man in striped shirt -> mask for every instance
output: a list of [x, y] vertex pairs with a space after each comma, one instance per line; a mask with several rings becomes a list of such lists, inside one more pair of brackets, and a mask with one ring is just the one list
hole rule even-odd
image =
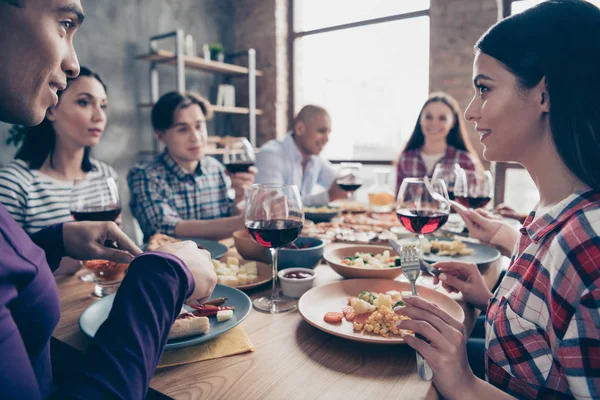
[[[166, 149], [149, 165], [132, 169], [128, 176], [128, 182], [131, 193], [130, 205], [134, 216], [138, 221], [147, 241], [155, 232], [180, 237], [199, 237], [211, 239], [221, 239], [244, 227], [244, 218], [237, 206], [244, 198], [245, 190], [253, 184], [256, 170], [253, 166], [248, 173], [240, 172], [228, 176], [223, 165], [212, 157], [204, 156], [203, 149], [207, 139], [206, 122], [213, 115], [209, 103], [204, 98], [189, 92], [183, 94], [171, 92], [162, 96], [152, 109], [152, 124], [160, 141], [166, 145]], [[233, 202], [228, 195], [229, 182], [236, 193]]]

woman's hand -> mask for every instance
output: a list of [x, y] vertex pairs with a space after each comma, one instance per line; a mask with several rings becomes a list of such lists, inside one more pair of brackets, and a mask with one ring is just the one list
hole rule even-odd
[[[134, 257], [142, 252], [128, 236], [113, 222], [72, 222], [63, 224], [63, 239], [66, 256], [79, 260], [101, 259], [123, 263], [128, 263], [132, 261]], [[105, 242], [115, 242], [118, 248], [106, 247]]]
[[396, 307], [394, 310], [397, 314], [406, 316], [412, 319], [397, 322], [397, 328], [411, 330], [425, 337], [430, 343], [411, 335], [402, 335], [406, 343], [422, 355], [433, 371], [433, 383], [444, 398], [450, 399], [459, 397], [468, 398], [467, 392], [475, 387], [476, 378], [469, 365], [466, 350], [466, 341], [463, 331], [463, 324], [436, 305], [420, 297], [404, 297], [405, 306]]
[[210, 253], [205, 250], [200, 250], [195, 242], [189, 240], [180, 242], [166, 244], [157, 249], [157, 251], [168, 253], [178, 257], [184, 262], [194, 279], [195, 285], [194, 292], [186, 299], [186, 303], [191, 304], [202, 304], [208, 300], [212, 294], [217, 282], [217, 277], [211, 259]]
[[495, 234], [500, 230], [503, 225], [509, 225], [504, 222], [496, 218], [494, 218], [489, 214], [483, 210], [479, 209], [475, 210], [466, 208], [455, 202], [451, 202], [453, 207], [462, 218], [469, 231], [470, 236], [481, 241], [490, 243]]
[[496, 206], [495, 211], [499, 214], [504, 217], [510, 218], [518, 220], [521, 224], [523, 224], [527, 216], [526, 214], [522, 214], [518, 212], [509, 206], [508, 206], [503, 203]]
[[434, 277], [434, 284], [442, 281], [442, 287], [449, 292], [460, 292], [466, 301], [481, 310], [486, 310], [489, 300], [493, 295], [487, 286], [476, 264], [459, 262], [439, 262], [434, 265], [441, 272], [438, 277]]

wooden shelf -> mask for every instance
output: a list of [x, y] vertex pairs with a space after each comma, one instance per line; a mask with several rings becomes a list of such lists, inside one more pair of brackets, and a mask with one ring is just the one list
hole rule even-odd
[[[238, 114], [242, 114], [249, 115], [249, 108], [241, 107], [229, 107], [212, 105], [213, 112], [217, 113]], [[150, 108], [154, 105], [151, 103], [142, 103], [137, 106], [140, 108]], [[263, 111], [260, 109], [256, 109], [256, 115], [262, 115]]]
[[[184, 56], [184, 60], [186, 68], [230, 75], [249, 75], [249, 70], [247, 67], [215, 61], [206, 61], [204, 58], [188, 56]], [[144, 54], [136, 56], [137, 59], [169, 64], [176, 64], [176, 57], [175, 53], [163, 50], [158, 50], [154, 53]], [[256, 70], [256, 76], [263, 76], [263, 71]]]

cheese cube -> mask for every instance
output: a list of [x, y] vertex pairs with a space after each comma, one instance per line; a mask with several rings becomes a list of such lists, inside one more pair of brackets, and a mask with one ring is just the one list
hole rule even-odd
[[238, 274], [239, 268], [239, 266], [238, 265], [230, 264], [232, 265], [228, 265], [229, 270], [231, 271], [232, 275], [234, 275]]
[[247, 277], [247, 284], [249, 284], [254, 283], [258, 281], [257, 275], [252, 274], [248, 274]]
[[239, 286], [240, 285], [244, 285], [248, 284], [248, 275], [244, 273], [239, 273], [237, 276]]
[[215, 271], [216, 271], [221, 265], [220, 261], [216, 260], [213, 259], [212, 261]]
[[216, 274], [219, 275], [231, 275], [231, 271], [226, 266], [222, 265], [216, 270]]
[[231, 265], [235, 265], [239, 266], [239, 259], [234, 257], [227, 257], [226, 263], [229, 267]]
[[233, 315], [233, 310], [221, 310], [217, 312], [217, 318], [218, 322], [222, 322], [231, 319]]

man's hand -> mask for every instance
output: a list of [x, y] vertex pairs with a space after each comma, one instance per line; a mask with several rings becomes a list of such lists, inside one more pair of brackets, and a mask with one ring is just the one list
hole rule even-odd
[[232, 183], [232, 187], [235, 192], [235, 202], [236, 204], [244, 200], [245, 194], [248, 189], [254, 184], [256, 173], [257, 175], [258, 171], [256, 167], [250, 167], [247, 173], [241, 172], [235, 174], [227, 173], [230, 177]]
[[[79, 260], [101, 259], [112, 261], [119, 263], [128, 263], [132, 261], [134, 257], [142, 252], [121, 230], [114, 222], [72, 222], [63, 224], [63, 239], [66, 256]], [[113, 242], [117, 244], [118, 249], [104, 246], [106, 242]]]
[[348, 198], [348, 193], [342, 189], [339, 185], [334, 182], [331, 186], [328, 191], [329, 198], [331, 202], [342, 199], [344, 199]]
[[191, 296], [186, 299], [186, 303], [191, 304], [201, 304], [207, 301], [210, 297], [214, 289], [217, 282], [217, 277], [211, 259], [209, 251], [198, 249], [197, 244], [192, 241], [181, 241], [183, 242], [170, 243], [162, 246], [156, 251], [164, 252], [176, 256], [182, 260], [186, 265], [194, 279], [195, 285], [195, 289]]

